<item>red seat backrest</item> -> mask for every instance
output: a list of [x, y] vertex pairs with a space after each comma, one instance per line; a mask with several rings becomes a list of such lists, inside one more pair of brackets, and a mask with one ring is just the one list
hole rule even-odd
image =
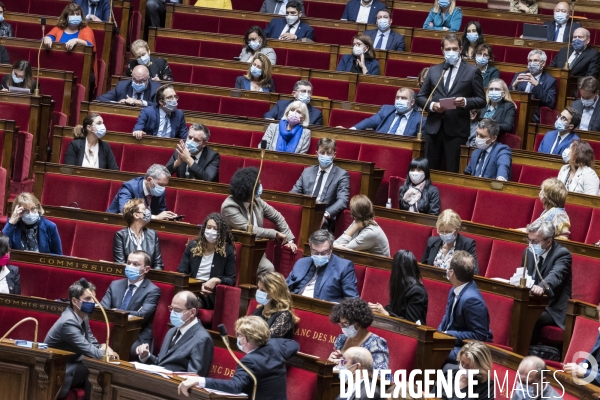
[[205, 85], [227, 87], [233, 88], [237, 77], [245, 74], [245, 72], [237, 69], [224, 68], [217, 68], [210, 66], [196, 65], [192, 67], [192, 75], [190, 81], [190, 83]]
[[516, 271], [516, 269], [522, 266], [522, 260], [523, 250], [527, 247], [525, 243], [522, 244], [495, 239], [493, 243], [489, 261], [485, 277], [490, 278], [497, 278], [510, 279]]
[[586, 244], [594, 244], [600, 240], [600, 209], [593, 209], [592, 216], [589, 225], [589, 229], [585, 241]]
[[600, 292], [598, 288], [600, 284], [600, 260], [596, 258], [588, 257], [576, 254], [572, 254], [572, 298], [594, 304], [600, 303]]
[[440, 194], [441, 210], [452, 209], [464, 220], [471, 220], [474, 206], [477, 196], [477, 189], [442, 183], [435, 182], [432, 184], [438, 188]]
[[241, 112], [243, 116], [258, 118], [262, 118], [264, 114], [270, 110], [271, 106], [269, 100], [260, 100], [239, 98], [227, 97], [221, 97], [219, 112], [220, 114], [233, 115], [239, 116]]
[[[107, 196], [110, 189], [111, 181], [91, 178], [65, 175], [53, 174], [46, 173], [44, 177], [44, 183], [42, 191], [42, 196], [40, 200], [42, 204], [56, 206], [68, 206], [74, 202], [76, 202], [81, 209], [105, 212], [107, 208], [109, 200]], [[95, 194], [92, 196], [88, 195], [91, 193]]]
[[161, 295], [157, 305], [153, 321], [154, 351], [155, 356], [160, 351], [164, 337], [169, 329], [168, 323], [170, 322], [170, 313], [168, 308], [175, 294], [175, 289], [173, 285], [157, 282], [152, 282], [161, 290]]
[[[424, 62], [419, 60], [414, 61], [412, 60], [404, 60], [388, 59], [386, 63], [385, 74], [386, 76], [390, 76], [402, 78], [413, 77], [418, 77], [422, 69], [427, 67], [431, 67], [432, 63], [428, 62]], [[440, 58], [440, 62], [442, 61]]]
[[199, 56], [200, 48], [200, 41], [188, 39], [156, 36], [155, 52], [164, 53], [197, 57]]
[[227, 60], [231, 60], [235, 57], [239, 56], [241, 51], [240, 44], [235, 43], [226, 43], [222, 42], [217, 45], [213, 42], [207, 41], [201, 41], [200, 48], [200, 52], [199, 57], [211, 58]]
[[398, 333], [378, 328], [372, 327], [368, 329], [374, 334], [378, 335], [387, 341], [389, 352], [389, 367], [387, 367], [393, 371], [402, 370], [411, 370], [414, 368], [418, 343], [417, 339]]
[[[231, 379], [235, 372], [237, 365], [235, 361], [231, 356], [227, 349], [221, 347], [215, 346], [214, 348], [213, 361], [208, 376], [209, 378], [220, 379]], [[238, 351], [234, 351], [234, 353], [240, 360], [245, 354]]]
[[[473, 212], [472, 221], [475, 222], [503, 228], [519, 228], [524, 227], [530, 222], [533, 211], [534, 204], [537, 199], [517, 195], [493, 192], [486, 190], [479, 190], [477, 196]], [[490, 207], [501, 204], [511, 204], [511, 213], [494, 213], [490, 212]]]
[[348, 171], [350, 180], [350, 187], [349, 198], [351, 198], [356, 195], [360, 193], [361, 187], [361, 185], [362, 173], [357, 171]]
[[213, 193], [201, 192], [179, 189], [177, 192], [177, 196], [174, 205], [175, 205], [173, 211], [179, 215], [185, 215], [185, 221], [194, 224], [202, 224], [207, 215], [213, 212], [219, 213], [221, 209], [221, 205], [228, 195]]
[[[21, 320], [27, 317], [35, 318], [38, 322], [38, 342], [43, 342], [48, 332], [61, 315], [59, 314], [49, 313], [13, 307], [0, 306], [0, 331], [0, 335], [4, 335], [9, 329]], [[34, 341], [34, 331], [29, 324], [22, 324], [12, 331], [8, 338], [15, 340], [25, 340]], [[67, 308], [66, 303], [64, 306], [60, 305], [61, 309]]]
[[388, 181], [390, 176], [406, 176], [408, 172], [408, 167], [412, 159], [412, 150], [405, 148], [382, 147], [377, 145], [367, 144], [362, 144], [359, 155], [358, 160], [368, 162], [374, 162], [376, 167], [385, 169], [384, 177], [384, 181]]
[[[232, 129], [224, 127], [211, 126], [208, 124], [211, 134], [210, 141], [215, 143], [233, 145], [243, 147], [250, 147], [252, 132], [243, 130]], [[221, 155], [221, 159], [225, 156]], [[224, 167], [220, 164], [220, 168]]]
[[278, 93], [290, 93], [294, 91], [295, 84], [298, 80], [302, 79], [300, 75], [296, 75], [284, 73], [275, 73], [271, 75]]
[[[311, 78], [311, 82], [313, 86], [313, 95], [318, 96], [325, 97], [330, 99], [344, 101], [348, 101], [349, 93], [349, 84], [347, 81], [318, 78]], [[334, 112], [342, 111], [337, 109], [332, 109], [331, 112], [329, 126], [333, 126], [342, 125], [349, 128], [364, 118], [362, 118], [355, 122], [351, 125], [349, 121], [344, 124], [334, 124], [332, 121]], [[366, 113], [353, 112], [355, 113], [351, 115], [361, 115]]]
[[490, 318], [490, 329], [493, 335], [493, 343], [499, 344], [505, 346], [509, 345], [511, 326], [510, 322], [512, 317], [512, 313], [514, 302], [513, 298], [498, 295], [486, 292], [481, 292], [483, 298], [488, 310]]
[[59, 218], [55, 218], [51, 217], [46, 219], [48, 219], [57, 225], [57, 229], [59, 233], [62, 247], [63, 255], [70, 256], [72, 251], [74, 238], [75, 234], [76, 225], [76, 221], [72, 220]]
[[425, 250], [427, 241], [432, 234], [432, 229], [431, 227], [400, 221], [382, 218], [376, 218], [376, 221], [381, 227], [388, 239], [390, 247], [390, 254], [393, 255], [399, 250], [403, 249], [411, 251], [419, 261]]
[[121, 171], [145, 173], [150, 166], [154, 164], [159, 164], [166, 165], [170, 159], [174, 152], [174, 150], [170, 148], [164, 148], [152, 146], [146, 146], [131, 144], [127, 144], [123, 149], [121, 167]]
[[391, 276], [391, 271], [369, 267], [365, 269], [364, 284], [360, 293], [360, 297], [364, 300], [373, 303], [379, 303], [385, 307], [389, 302], [389, 283]]
[[[338, 29], [331, 27], [331, 28], [323, 26], [313, 26], [315, 39], [316, 42], [321, 42], [339, 45], [348, 45], [352, 43], [352, 39], [355, 34], [356, 36], [356, 30], [352, 29]], [[343, 4], [328, 3], [328, 5], [337, 6], [343, 6]], [[331, 15], [336, 15], [342, 16], [343, 11], [341, 13], [331, 14], [328, 18], [332, 19]], [[333, 17], [336, 19], [338, 17]]]
[[9, 101], [0, 101], [0, 119], [9, 120], [14, 120], [16, 124], [21, 131], [29, 131], [30, 107], [25, 104], [16, 104]]
[[92, 260], [103, 260], [112, 262], [114, 260], [113, 255], [113, 242], [115, 233], [123, 228], [119, 226], [93, 223], [92, 222], [78, 221], [75, 231], [73, 242], [72, 256], [76, 257], [85, 258]]
[[521, 172], [519, 176], [518, 181], [520, 183], [538, 186], [540, 186], [543, 181], [548, 178], [552, 178], [558, 175], [558, 171], [548, 168], [539, 167], [535, 166], [523, 165], [521, 167]]
[[589, 319], [581, 316], [575, 316], [575, 323], [570, 343], [565, 356], [564, 362], [569, 363], [573, 362], [578, 363], [582, 361], [581, 359], [577, 360], [574, 359], [576, 353], [581, 351], [586, 352], [590, 352], [594, 346], [599, 333], [600, 324], [598, 321]]
[[[340, 141], [336, 141], [336, 157], [343, 159], [354, 160], [358, 159], [360, 151], [361, 144], [356, 142]], [[311, 137], [311, 143], [309, 149], [308, 154], [316, 154], [318, 145], [320, 139], [315, 137]]]
[[[354, 102], [379, 105], [390, 104], [395, 97], [398, 89], [394, 86], [382, 85], [361, 82], [357, 86]], [[439, 48], [439, 40], [436, 40], [437, 43]]]
[[[206, 94], [178, 91], [179, 101], [179, 105], [181, 109], [192, 111], [216, 113], [219, 111], [220, 97], [221, 96]], [[218, 79], [219, 74], [214, 74], [215, 79]]]
[[112, 131], [119, 132], [133, 132], [133, 129], [137, 121], [138, 117], [134, 116], [121, 115], [105, 113], [100, 113], [104, 121], [106, 121], [107, 129]]
[[331, 323], [328, 316], [298, 309], [294, 309], [295, 314], [300, 318], [295, 330], [293, 338], [299, 343], [301, 352], [327, 359], [332, 351], [335, 339], [342, 333], [336, 324]]
[[169, 66], [171, 70], [173, 76], [177, 76], [178, 82], [185, 83], [191, 83], [193, 66], [188, 64], [181, 64], [173, 62], [173, 63], [169, 62]]
[[315, 399], [317, 394], [317, 387], [318, 377], [316, 372], [308, 371], [308, 370], [293, 366], [289, 366], [287, 370], [286, 381], [286, 392], [288, 400], [308, 400]]
[[479, 270], [479, 275], [485, 276], [490, 258], [493, 243], [493, 239], [488, 237], [481, 236], [468, 233], [461, 232], [461, 235], [472, 239], [476, 241], [476, 252]]
[[[24, 296], [33, 296], [45, 298], [46, 296], [47, 287], [50, 283], [49, 278], [52, 267], [37, 265], [15, 261], [11, 261], [10, 264], [18, 267], [21, 280], [21, 294]], [[59, 297], [67, 298], [68, 295], [66, 290], [64, 295]]]
[[[264, 189], [279, 191], [284, 192], [289, 192], [292, 188], [297, 179], [301, 176], [305, 166], [298, 164], [291, 164], [283, 162], [269, 161], [264, 161], [261, 173], [261, 181]], [[256, 159], [247, 159], [244, 160], [244, 167], [259, 167], [260, 161]]]
[[177, 272], [178, 267], [188, 241], [190, 238], [184, 235], [162, 232], [158, 232], [159, 241], [165, 270], [170, 271]]
[[588, 233], [590, 227], [583, 221], [590, 221], [592, 217], [593, 208], [591, 207], [572, 204], [566, 202], [565, 206], [565, 210], [571, 222], [571, 226], [570, 228], [571, 234], [569, 238], [571, 240], [579, 242], [585, 242], [586, 237]]
[[428, 294], [427, 325], [433, 327], [437, 328], [442, 321], [445, 314], [449, 291], [452, 289], [452, 285], [449, 283], [423, 278], [423, 284]]
[[[244, 18], [236, 18], [220, 17], [219, 24], [219, 28], [218, 33], [236, 35], [240, 36], [244, 36], [247, 30], [252, 26], [256, 25], [260, 27], [264, 30], [268, 22], [264, 21], [250, 21]], [[198, 30], [195, 27], [194, 30]], [[240, 46], [240, 52], [242, 47]]]
[[60, 154], [59, 163], [64, 163], [64, 159], [70, 143], [73, 139], [72, 137], [63, 137], [61, 141], [61, 149]]
[[[278, 48], [276, 51], [278, 59], [278, 64], [294, 67], [328, 70], [330, 61], [330, 54], [325, 52], [320, 52], [307, 50], [287, 49], [287, 54], [283, 53], [283, 49]], [[291, 93], [291, 91], [284, 91], [279, 89], [279, 82], [277, 86], [279, 92], [284, 93]], [[285, 54], [285, 61], [280, 61]]]
[[368, 267], [361, 265], [354, 264], [354, 268], [357, 281], [357, 292], [361, 294], [362, 290], [364, 282], [366, 270]]
[[[283, 203], [273, 202], [267, 203], [276, 209], [276, 210], [280, 212], [285, 219], [292, 233], [295, 237], [297, 242], [301, 239], [299, 238], [302, 219], [302, 206]], [[275, 226], [272, 222], [265, 219], [264, 222], [264, 228], [275, 228]], [[305, 238], [306, 241], [309, 238]]]
[[222, 285], [218, 285], [216, 290], [215, 299], [215, 305], [212, 328], [216, 330], [219, 324], [224, 324], [229, 332], [235, 332], [235, 323], [239, 317], [239, 309], [241, 297], [241, 288]]
[[217, 33], [219, 25], [219, 16], [206, 15], [202, 13], [196, 13], [192, 14], [175, 12], [173, 15], [172, 29], [176, 29], [197, 31]]
[[241, 157], [221, 155], [220, 159], [221, 161], [219, 167], [219, 183], [229, 183], [232, 177], [237, 170], [243, 167], [245, 159]]

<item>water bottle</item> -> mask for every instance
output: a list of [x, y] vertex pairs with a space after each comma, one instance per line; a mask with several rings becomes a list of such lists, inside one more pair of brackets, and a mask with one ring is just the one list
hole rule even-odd
[[387, 210], [388, 209], [391, 209], [392, 207], [391, 198], [388, 198], [386, 205]]

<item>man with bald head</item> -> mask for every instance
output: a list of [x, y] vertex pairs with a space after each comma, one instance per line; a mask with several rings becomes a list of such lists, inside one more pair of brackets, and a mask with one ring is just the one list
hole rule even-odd
[[[348, 399], [349, 400], [355, 400], [380, 399], [380, 387], [377, 383], [373, 396], [368, 396], [365, 383], [362, 379], [363, 373], [360, 373], [361, 380], [357, 382], [356, 379], [356, 371], [366, 371], [371, 378], [373, 375], [373, 367], [374, 363], [372, 355], [368, 350], [362, 347], [350, 347], [344, 352], [342, 361], [339, 365], [339, 370], [346, 369], [353, 375], [353, 386], [347, 389], [349, 394], [348, 396], [338, 396], [336, 400]], [[360, 397], [357, 396], [357, 390], [360, 385]]]
[[570, 46], [561, 48], [551, 62], [550, 67], [563, 68], [567, 59], [569, 69], [571, 72], [571, 76], [578, 77], [589, 76], [596, 77], [600, 69], [600, 53], [594, 48], [589, 46], [590, 40], [590, 32], [586, 29], [581, 27], [574, 30], [572, 42]]
[[123, 80], [119, 81], [115, 87], [110, 91], [98, 97], [96, 100], [102, 102], [114, 102], [136, 106], [146, 106], [155, 104], [155, 96], [156, 92], [161, 85], [157, 82], [151, 80], [148, 68], [143, 65], [138, 65], [132, 70], [132, 79]]
[[212, 339], [197, 318], [199, 305], [199, 301], [195, 294], [189, 291], [181, 291], [174, 296], [169, 307], [170, 315], [170, 321], [173, 327], [166, 333], [158, 357], [151, 354], [148, 344], [143, 344], [137, 347], [136, 352], [141, 362], [160, 366], [175, 372], [193, 372], [202, 377], [207, 377], [213, 359], [214, 347]]
[[547, 40], [557, 42], [568, 42], [572, 38], [574, 30], [582, 26], [577, 22], [571, 23], [571, 10], [570, 5], [566, 2], [560, 2], [555, 6], [554, 13], [554, 20], [544, 23], [547, 28]]
[[545, 363], [541, 358], [533, 356], [528, 356], [523, 359], [519, 365], [518, 372], [520, 385], [516, 385], [512, 395], [511, 400], [544, 399], [562, 399], [563, 397], [552, 387], [548, 384], [548, 376], [552, 374], [547, 368]]

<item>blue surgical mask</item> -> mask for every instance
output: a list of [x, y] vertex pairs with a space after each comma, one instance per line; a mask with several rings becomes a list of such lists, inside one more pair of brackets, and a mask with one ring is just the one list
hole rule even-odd
[[479, 66], [483, 66], [488, 64], [489, 63], [489, 59], [487, 57], [481, 56], [476, 56], [476, 64]]
[[381, 18], [377, 20], [377, 25], [379, 30], [382, 31], [387, 31], [387, 30], [390, 26], [390, 20], [387, 18]]
[[4, 15], [2, 14], [0, 14], [0, 22], [3, 22], [4, 20]]
[[140, 276], [140, 270], [138, 267], [131, 265], [126, 265], [125, 270], [125, 274], [128, 280], [131, 281], [136, 281]]
[[137, 59], [138, 64], [145, 65], [149, 64], [150, 58], [149, 54], [145, 54]]
[[410, 106], [408, 100], [398, 99], [396, 99], [395, 102], [395, 108], [397, 112], [402, 114], [406, 112], [410, 109]]
[[446, 244], [450, 243], [456, 240], [456, 237], [454, 233], [449, 233], [445, 234], [439, 234], [440, 239]]
[[262, 69], [257, 67], [253, 65], [250, 68], [250, 72], [253, 77], [260, 77], [262, 74]]
[[189, 151], [193, 154], [198, 153], [199, 149], [199, 145], [197, 142], [187, 139], [186, 142], [186, 146]]
[[237, 346], [239, 350], [245, 353], [245, 350], [244, 352], [243, 347], [240, 340], [240, 337], [237, 337]]
[[582, 105], [585, 107], [589, 107], [593, 106], [596, 100], [596, 96], [595, 95], [592, 99], [588, 99], [588, 100], [581, 98]]
[[499, 102], [502, 98], [502, 91], [488, 91], [488, 97], [490, 101], [495, 102]]
[[261, 44], [260, 42], [256, 40], [253, 40], [248, 42], [248, 46], [253, 50], [255, 51], [260, 48]]
[[574, 39], [572, 42], [572, 46], [575, 51], [578, 52], [582, 51], [584, 49], [585, 45], [585, 44], [584, 40], [580, 39]]
[[475, 33], [471, 32], [466, 34], [467, 40], [472, 43], [477, 41], [479, 39], [479, 35], [476, 31]]
[[137, 93], [140, 93], [146, 90], [147, 85], [144, 81], [144, 83], [140, 83], [132, 82], [132, 86], [133, 90]]
[[81, 305], [79, 308], [82, 312], [89, 315], [93, 313], [95, 306], [95, 302], [92, 301], [92, 302], [81, 301]]
[[13, 71], [12, 74], [12, 79], [13, 83], [18, 84], [22, 83], [24, 80], [24, 78], [17, 77]]
[[309, 103], [311, 99], [311, 95], [310, 95], [307, 93], [299, 93], [298, 96], [297, 100], [303, 102], [304, 104], [308, 104]]
[[82, 21], [82, 17], [78, 15], [70, 15], [68, 18], [68, 20], [69, 24], [74, 25], [80, 25]]
[[39, 221], [39, 214], [36, 210], [35, 212], [31, 212], [27, 214], [22, 215], [22, 221], [27, 225], [32, 225]]
[[441, 8], [445, 8], [449, 6], [450, 4], [450, 0], [438, 0], [438, 4]]
[[318, 157], [319, 165], [324, 168], [326, 168], [330, 166], [333, 160], [333, 156], [321, 154], [319, 154]]
[[555, 129], [559, 131], [560, 132], [565, 130], [566, 128], [566, 123], [560, 119], [557, 119], [555, 122]]
[[534, 400], [540, 398], [542, 398], [538, 392], [540, 390], [538, 389], [539, 385], [533, 386], [535, 385], [531, 385], [523, 384], [519, 382], [516, 389], [515, 388], [515, 393], [518, 393], [523, 396], [522, 399], [525, 400]]
[[259, 198], [262, 194], [263, 190], [262, 184], [259, 184], [258, 188], [256, 189], [255, 198]]
[[530, 244], [530, 248], [532, 252], [538, 256], [542, 255], [544, 253], [544, 249], [543, 249], [541, 244], [539, 243], [535, 244]]
[[255, 298], [258, 303], [264, 306], [265, 305], [269, 302], [269, 299], [267, 298], [268, 294], [265, 292], [257, 289], [256, 291]]
[[565, 23], [566, 22], [568, 18], [568, 14], [563, 12], [554, 12], [554, 18], [557, 23], [561, 25]]
[[177, 110], [178, 102], [177, 100], [167, 100], [164, 107], [170, 112], [173, 112]]
[[445, 59], [448, 64], [455, 65], [459, 58], [459, 53], [456, 51], [444, 51], [444, 55]]
[[329, 259], [329, 256], [325, 255], [311, 255], [313, 262], [317, 267], [321, 267], [328, 263]]
[[186, 321], [183, 320], [183, 316], [184, 312], [178, 313], [173, 310], [170, 314], [170, 321], [172, 325], [178, 328], [182, 326]]
[[157, 197], [163, 195], [166, 189], [162, 186], [153, 181], [155, 180], [153, 178], [152, 180], [154, 184], [154, 187], [150, 189], [151, 195]]
[[95, 135], [100, 139], [105, 136], [107, 130], [104, 124], [100, 124], [102, 125], [96, 125], [96, 130]]
[[348, 327], [343, 327], [342, 330], [343, 334], [348, 338], [353, 338], [357, 335], [358, 331], [357, 330], [353, 325], [349, 325]]

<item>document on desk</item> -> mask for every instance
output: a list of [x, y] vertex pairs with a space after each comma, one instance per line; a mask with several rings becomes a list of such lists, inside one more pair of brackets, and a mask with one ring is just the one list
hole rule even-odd
[[217, 390], [214, 389], [204, 388], [207, 392], [212, 393], [219, 395], [231, 396], [236, 397], [247, 397], [247, 395], [243, 393], [235, 394], [230, 393]]
[[146, 364], [138, 362], [131, 362], [132, 366], [133, 364], [137, 371], [138, 370], [151, 373], [160, 374], [170, 374], [173, 372], [171, 371], [159, 366]]
[[456, 97], [451, 97], [453, 98], [444, 98], [439, 100], [440, 106], [448, 110], [455, 109], [456, 109], [456, 107], [454, 103], [456, 99]]

